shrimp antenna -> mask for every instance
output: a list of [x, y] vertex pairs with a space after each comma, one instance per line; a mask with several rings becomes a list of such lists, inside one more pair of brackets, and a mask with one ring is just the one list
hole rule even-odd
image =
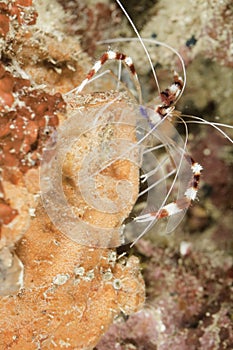
[[189, 118], [193, 120], [187, 120], [183, 121], [187, 124], [188, 123], [195, 124], [201, 124], [208, 125], [214, 128], [220, 133], [229, 141], [232, 143], [233, 143], [233, 141], [230, 136], [226, 135], [228, 134], [222, 130], [221, 127], [230, 128], [228, 129], [233, 129], [233, 126], [221, 123], [214, 122], [210, 121], [208, 121], [200, 117], [190, 115], [182, 114], [182, 117]]
[[145, 52], [149, 62], [156, 84], [156, 85], [158, 89], [159, 95], [160, 93], [160, 89], [157, 77], [156, 72], [154, 68], [153, 63], [151, 59], [150, 55], [139, 33], [133, 21], [119, 0], [116, 0], [117, 4], [119, 5], [129, 22], [138, 38]]

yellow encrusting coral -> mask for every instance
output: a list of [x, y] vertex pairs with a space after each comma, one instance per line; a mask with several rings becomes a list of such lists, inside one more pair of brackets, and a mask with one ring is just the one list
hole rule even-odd
[[[69, 118], [69, 113], [76, 108], [84, 108], [85, 102], [64, 100], [60, 92], [66, 92], [78, 85], [83, 76], [84, 66], [88, 61], [87, 55], [82, 52], [76, 38], [65, 38], [64, 32], [47, 32], [35, 25], [33, 21], [23, 22], [19, 20], [24, 13], [38, 15], [30, 2], [18, 1], [20, 16], [11, 16], [4, 7], [0, 20], [5, 21], [5, 31], [2, 35], [2, 56], [0, 82], [1, 112], [0, 157], [1, 175], [0, 222], [1, 226], [0, 245], [0, 308], [1, 312], [0, 325], [0, 349], [19, 349], [92, 349], [116, 316], [122, 312], [128, 314], [140, 309], [144, 302], [144, 284], [140, 271], [138, 259], [134, 257], [118, 260], [114, 250], [88, 247], [78, 244], [61, 233], [50, 221], [39, 199], [39, 172], [41, 158], [47, 142], [52, 134], [60, 124]], [[128, 207], [113, 219], [104, 218], [83, 204], [84, 219], [93, 220], [101, 225], [120, 226], [130, 211], [138, 192], [138, 167], [125, 160], [110, 166], [107, 171], [108, 179], [125, 178], [132, 182], [134, 196]], [[70, 173], [70, 169], [73, 165], [71, 157], [64, 165], [64, 186]], [[105, 93], [105, 102], [90, 94], [88, 102], [96, 105], [105, 103], [109, 96]], [[68, 186], [65, 193], [75, 207], [79, 205], [73, 195], [72, 188]], [[109, 198], [116, 196], [109, 185]], [[37, 7], [39, 17], [43, 7]], [[81, 142], [81, 147], [88, 147], [87, 143]], [[121, 129], [123, 133], [127, 134], [127, 130]]]

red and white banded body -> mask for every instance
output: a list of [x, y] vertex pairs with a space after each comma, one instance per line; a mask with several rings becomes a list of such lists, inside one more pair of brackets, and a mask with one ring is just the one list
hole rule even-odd
[[[183, 196], [177, 200], [163, 206], [157, 211], [152, 211], [143, 215], [139, 215], [134, 219], [138, 222], [154, 221], [155, 219], [159, 219], [177, 214], [190, 206], [192, 201], [196, 199], [202, 166], [196, 162], [185, 152], [184, 157], [189, 160], [190, 167], [193, 175], [190, 179], [189, 184]], [[165, 118], [172, 117], [175, 108], [175, 104], [182, 91], [183, 85], [183, 80], [175, 71], [174, 76], [174, 82], [167, 88], [160, 92], [160, 97], [161, 103], [155, 106], [154, 107], [154, 115], [150, 116], [148, 121], [152, 127], [155, 125], [158, 117], [162, 120]], [[116, 52], [112, 50], [107, 50], [93, 66], [80, 85], [75, 89], [76, 93], [80, 93], [84, 88], [99, 71], [106, 62], [111, 60], [122, 61], [133, 77], [137, 91], [141, 91], [140, 85], [134, 64], [132, 58], [120, 52]]]

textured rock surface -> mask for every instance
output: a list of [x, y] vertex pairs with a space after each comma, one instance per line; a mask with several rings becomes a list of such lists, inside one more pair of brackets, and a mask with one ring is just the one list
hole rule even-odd
[[[62, 234], [52, 225], [39, 200], [39, 171], [42, 154], [51, 135], [75, 108], [83, 108], [83, 101], [64, 102], [61, 92], [66, 92], [75, 87], [83, 78], [83, 65], [87, 69], [89, 59], [80, 47], [78, 38], [68, 36], [63, 32], [65, 15], [60, 5], [56, 2], [37, 2], [35, 11], [30, 2], [20, 1], [0, 4], [1, 44], [2, 59], [0, 73], [0, 149], [1, 182], [0, 215], [1, 232], [0, 239], [0, 307], [1, 311], [0, 330], [0, 349], [19, 349], [92, 349], [116, 316], [121, 313], [129, 314], [141, 308], [144, 302], [144, 283], [140, 273], [139, 262], [136, 257], [118, 260], [115, 250], [91, 248], [79, 245]], [[132, 178], [136, 199], [138, 188], [138, 168], [126, 162], [108, 168], [109, 181], [122, 176]], [[121, 225], [128, 214], [135, 198], [128, 209], [108, 224], [98, 213], [85, 213], [90, 223], [94, 220], [99, 223], [100, 231], [103, 224], [113, 226]], [[71, 158], [64, 165], [64, 186], [72, 171]], [[77, 205], [72, 186], [68, 186], [71, 191], [67, 190], [66, 194], [72, 204]], [[78, 146], [83, 148], [83, 152], [89, 147], [85, 140]], [[89, 95], [89, 103], [94, 103], [95, 98]], [[109, 190], [109, 198], [116, 196], [113, 191]]]
[[1, 348], [9, 347], [11, 349], [35, 349], [40, 348], [49, 349], [65, 347], [69, 349], [92, 349], [100, 336], [107, 328], [117, 314], [121, 312], [128, 314], [136, 310], [142, 305], [144, 297], [144, 284], [140, 274], [137, 257], [132, 257], [128, 260], [116, 261], [116, 255], [114, 251], [100, 249], [86, 248], [77, 244], [61, 235], [51, 224], [43, 210], [40, 206], [36, 212], [36, 216], [33, 220], [30, 229], [26, 232], [17, 249], [17, 253], [24, 266], [24, 287], [17, 295], [1, 298], [1, 318], [0, 322], [1, 338]]
[[[84, 248], [66, 238], [55, 229], [38, 203], [38, 169], [41, 148], [48, 137], [45, 121], [49, 121], [49, 135], [59, 122], [66, 120], [69, 107], [56, 92], [64, 93], [78, 85], [93, 61], [100, 55], [95, 53], [96, 41], [110, 37], [131, 36], [133, 32], [116, 5], [109, 1], [100, 2], [88, 1], [84, 4], [78, 1], [55, 1], [37, 1], [35, 10], [30, 1], [0, 2], [0, 41], [2, 56], [0, 75], [1, 133], [0, 143], [5, 159], [1, 156], [0, 211], [2, 227], [0, 245], [0, 293], [5, 296], [0, 300], [1, 310], [0, 331], [1, 347], [19, 350], [45, 348], [91, 349], [119, 313], [130, 314], [142, 307], [144, 299], [144, 287], [136, 258], [116, 260], [116, 251]], [[184, 222], [173, 235], [166, 237], [154, 231], [149, 242], [141, 241], [136, 251], [141, 258], [147, 288], [148, 302], [145, 308], [124, 322], [119, 318], [98, 345], [97, 349], [128, 349], [192, 350], [233, 349], [232, 314], [232, 253], [233, 249], [232, 228], [232, 149], [228, 141], [208, 127], [201, 125], [191, 125], [188, 145], [193, 157], [203, 165], [204, 169], [198, 203], [191, 207]], [[187, 66], [187, 87], [179, 103], [179, 109], [183, 112], [226, 123], [232, 123], [232, 1], [195, 1], [157, 2], [143, 1], [127, 1], [127, 9], [143, 36], [156, 38], [169, 44], [181, 53]], [[148, 75], [150, 68], [139, 45], [115, 43], [111, 46], [132, 56], [141, 79], [142, 90], [147, 101], [153, 101], [157, 95], [153, 79]], [[180, 70], [176, 60], [170, 52], [153, 46], [150, 51], [158, 71], [159, 83], [165, 86], [170, 83], [172, 74], [168, 79], [167, 68]], [[90, 92], [110, 89], [103, 77], [88, 88]], [[20, 141], [14, 145], [12, 126], [16, 122]], [[91, 103], [92, 98], [83, 96], [86, 102], [81, 99], [73, 105]], [[24, 288], [17, 294], [7, 295], [16, 292], [23, 282], [24, 272]], [[21, 134], [23, 126], [29, 131], [28, 135]], [[107, 44], [97, 48], [102, 52], [106, 50]], [[16, 252], [21, 260], [15, 254], [15, 242], [18, 242]], [[36, 110], [38, 119], [31, 117]], [[25, 152], [19, 150], [23, 144]], [[26, 112], [26, 121], [22, 118]]]

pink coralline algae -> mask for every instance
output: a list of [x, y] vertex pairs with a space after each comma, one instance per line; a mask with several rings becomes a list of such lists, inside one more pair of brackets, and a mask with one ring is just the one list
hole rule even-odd
[[114, 324], [101, 340], [96, 349], [100, 350], [111, 349], [124, 350], [128, 349], [182, 350], [194, 350], [233, 349], [233, 326], [232, 317], [233, 313], [232, 304], [233, 300], [232, 293], [232, 259], [220, 252], [215, 252], [215, 260], [211, 261], [211, 254], [192, 251], [187, 255], [181, 257], [180, 253], [168, 248], [167, 249], [153, 248], [149, 242], [143, 241], [139, 243], [139, 251], [144, 255], [145, 265], [144, 275], [147, 287], [147, 304], [144, 309], [133, 315], [125, 322], [119, 321]]

